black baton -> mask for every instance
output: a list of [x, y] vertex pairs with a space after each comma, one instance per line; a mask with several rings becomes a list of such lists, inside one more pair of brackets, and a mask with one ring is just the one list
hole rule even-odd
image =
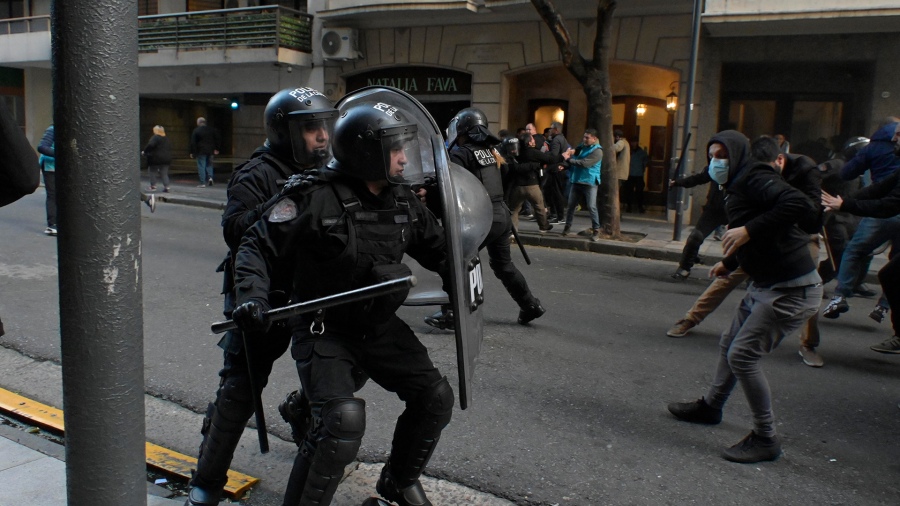
[[519, 248], [525, 260], [527, 265], [531, 265], [531, 261], [529, 256], [525, 248], [520, 239], [520, 237], [516, 227], [512, 226], [512, 233]]
[[[264, 313], [270, 322], [283, 320], [298, 315], [309, 313], [343, 304], [354, 302], [405, 290], [416, 285], [418, 279], [412, 275], [336, 294], [313, 300], [273, 309]], [[232, 319], [211, 324], [211, 331], [215, 334], [238, 328]]]

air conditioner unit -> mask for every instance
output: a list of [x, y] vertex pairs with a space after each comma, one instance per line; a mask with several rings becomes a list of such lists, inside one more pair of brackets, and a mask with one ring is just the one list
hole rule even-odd
[[349, 60], [361, 58], [358, 48], [358, 31], [354, 28], [323, 28], [321, 40], [321, 45], [324, 59], [335, 60]]

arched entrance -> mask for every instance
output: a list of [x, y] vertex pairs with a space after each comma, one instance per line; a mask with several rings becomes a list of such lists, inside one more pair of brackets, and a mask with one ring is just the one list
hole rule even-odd
[[[613, 96], [613, 127], [622, 129], [629, 140], [636, 140], [650, 155], [650, 168], [647, 173], [645, 201], [648, 205], [665, 206], [667, 169], [672, 155], [672, 142], [675, 116], [666, 110], [666, 96], [673, 92], [678, 93], [679, 71], [650, 65], [618, 61], [610, 63], [611, 89]], [[534, 67], [505, 75], [509, 91], [504, 105], [505, 117], [500, 119], [500, 124], [512, 132], [530, 122], [535, 124], [538, 132], [549, 126], [554, 114], [563, 117], [563, 133], [571, 143], [580, 138], [587, 125], [587, 100], [580, 84], [560, 63], [552, 66]], [[642, 112], [638, 112], [638, 104], [643, 105]]]

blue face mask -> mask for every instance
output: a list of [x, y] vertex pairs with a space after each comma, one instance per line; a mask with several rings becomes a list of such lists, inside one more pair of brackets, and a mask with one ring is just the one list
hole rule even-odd
[[712, 158], [709, 163], [708, 168], [709, 175], [713, 181], [720, 185], [724, 185], [728, 181], [729, 167], [729, 159], [724, 159]]

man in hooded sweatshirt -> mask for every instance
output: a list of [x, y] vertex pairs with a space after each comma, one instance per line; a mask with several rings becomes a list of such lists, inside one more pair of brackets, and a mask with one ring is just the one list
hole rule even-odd
[[800, 328], [816, 311], [822, 294], [821, 279], [808, 249], [809, 235], [797, 225], [819, 217], [819, 206], [782, 178], [778, 160], [781, 152], [773, 138], [760, 138], [751, 147], [746, 137], [735, 131], [725, 131], [713, 136], [708, 145], [710, 158], [709, 171], [711, 179], [725, 188], [728, 230], [723, 237], [724, 258], [711, 269], [710, 276], [726, 276], [740, 266], [754, 280], [734, 314], [732, 322], [720, 337], [720, 353], [714, 378], [707, 395], [694, 402], [668, 404], [669, 411], [680, 420], [702, 424], [721, 423], [723, 406], [739, 381], [753, 415], [753, 430], [741, 441], [724, 451], [723, 458], [732, 462], [751, 463], [778, 459], [781, 454], [781, 444], [776, 436], [770, 389], [759, 363], [761, 356], [774, 350], [785, 336]]

